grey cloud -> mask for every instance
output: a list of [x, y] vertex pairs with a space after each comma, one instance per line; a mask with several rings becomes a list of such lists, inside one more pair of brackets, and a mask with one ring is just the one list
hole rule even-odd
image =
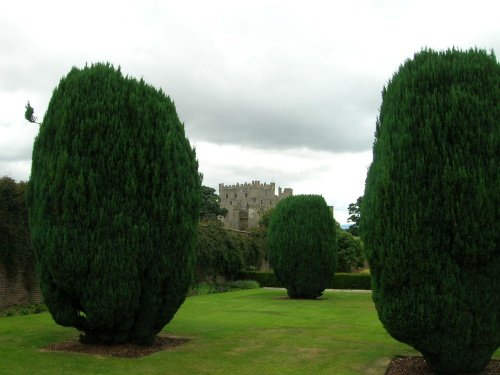
[[[370, 149], [372, 145], [380, 89], [382, 85], [375, 81], [346, 86], [341, 90], [336, 91], [334, 87], [315, 90], [297, 84], [284, 96], [277, 96], [269, 93], [273, 88], [259, 87], [250, 94], [243, 89], [242, 93], [232, 92], [200, 90], [180, 83], [169, 81], [170, 85], [173, 89], [173, 95], [181, 120], [185, 123], [188, 135], [194, 139], [223, 144], [237, 144], [251, 147], [271, 149], [306, 148], [336, 152], [360, 152]], [[357, 77], [349, 77], [348, 81], [355, 82]]]
[[4, 126], [0, 125], [0, 160], [8, 162], [18, 162], [31, 160], [32, 147], [34, 138], [38, 132], [38, 126], [29, 123], [17, 126]]
[[23, 181], [27, 181], [29, 177], [31, 168], [31, 160], [6, 161], [0, 159], [0, 177], [8, 176], [16, 180]]
[[[189, 4], [161, 5], [147, 1], [141, 6], [124, 6], [125, 15], [134, 16], [138, 33], [131, 31], [125, 17], [113, 21], [113, 32], [107, 32], [110, 28], [105, 17], [97, 18], [90, 41], [81, 31], [87, 24], [82, 18], [66, 24], [68, 35], [76, 34], [76, 42], [70, 37], [38, 46], [35, 27], [28, 33], [26, 25], [0, 16], [0, 88], [4, 91], [23, 90], [45, 92], [47, 102], [52, 90], [73, 65], [82, 66], [87, 62], [108, 61], [121, 66], [124, 73], [147, 81], [171, 95], [191, 140], [269, 149], [305, 148], [335, 152], [362, 152], [371, 148], [382, 86], [390, 77], [386, 71], [393, 72], [406, 56], [406, 48], [418, 50], [420, 41], [408, 43], [403, 38], [413, 36], [408, 30], [402, 30], [402, 37], [389, 43], [383, 39], [391, 29], [384, 25], [386, 6], [376, 6], [378, 18], [374, 21], [371, 7], [358, 9], [348, 4], [329, 5], [325, 2], [316, 9], [309, 7], [278, 7], [263, 3], [259, 5], [230, 5], [226, 12], [218, 11], [210, 4], [200, 4], [199, 12], [193, 13]], [[354, 13], [357, 17], [356, 25], [363, 26], [362, 21], [366, 21], [365, 29], [357, 30], [349, 19]], [[48, 13], [47, 23], [54, 25], [58, 18]], [[64, 35], [55, 30], [43, 35], [59, 37]], [[41, 119], [46, 108], [35, 107]], [[403, 14], [406, 7], [398, 7], [394, 14]], [[499, 45], [495, 35], [491, 45]], [[328, 12], [335, 12], [335, 23]]]
[[14, 22], [6, 17], [0, 20], [0, 55], [3, 57], [0, 60], [0, 85], [2, 92], [12, 92], [20, 90], [27, 89], [31, 91], [36, 90], [47, 90], [53, 83], [54, 75], [58, 71], [58, 67], [60, 60], [54, 62], [54, 57], [46, 56], [47, 51], [35, 43], [32, 37], [28, 35], [23, 25]]

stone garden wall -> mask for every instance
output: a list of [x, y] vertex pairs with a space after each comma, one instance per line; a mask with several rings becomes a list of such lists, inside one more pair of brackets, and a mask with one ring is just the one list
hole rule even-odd
[[15, 305], [19, 305], [33, 303], [42, 303], [42, 298], [38, 283], [34, 283], [35, 285], [30, 288], [27, 288], [24, 278], [24, 271], [20, 271], [14, 278], [9, 280], [6, 275], [4, 267], [0, 263], [0, 308], [3, 308]]

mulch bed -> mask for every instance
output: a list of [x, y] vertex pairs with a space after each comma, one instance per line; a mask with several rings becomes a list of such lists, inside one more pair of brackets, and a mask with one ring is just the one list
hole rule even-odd
[[[391, 361], [385, 375], [436, 375], [428, 367], [423, 357], [402, 357], [400, 358], [396, 358]], [[485, 369], [477, 375], [500, 375], [500, 360], [491, 359], [489, 363]], [[455, 374], [458, 375], [471, 375], [469, 374]]]
[[41, 350], [50, 351], [72, 352], [102, 356], [109, 356], [125, 358], [137, 358], [161, 351], [172, 349], [189, 341], [189, 339], [185, 338], [166, 336], [157, 336], [153, 346], [141, 346], [133, 344], [110, 345], [94, 344], [81, 344], [78, 339], [52, 344], [45, 347]]

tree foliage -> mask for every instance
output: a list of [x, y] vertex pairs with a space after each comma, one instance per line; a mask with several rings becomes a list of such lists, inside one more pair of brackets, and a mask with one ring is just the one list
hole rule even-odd
[[270, 208], [270, 209], [264, 212], [261, 217], [258, 223], [258, 227], [261, 228], [267, 235], [267, 230], [269, 226], [270, 219], [274, 211], [274, 208]]
[[341, 229], [340, 228], [337, 232], [338, 259], [337, 272], [351, 272], [355, 269], [360, 268], [364, 266], [364, 259], [361, 241], [350, 233]]
[[34, 111], [33, 106], [32, 108], [29, 101], [28, 101], [25, 107], [25, 119], [30, 122], [33, 123], [39, 124], [41, 123], [37, 122], [37, 117], [34, 116]]
[[31, 234], [39, 268], [44, 299], [55, 321], [64, 326], [72, 326], [84, 332], [82, 342], [99, 341], [109, 343], [135, 342], [141, 344], [151, 344], [156, 334], [170, 321], [184, 300], [191, 282], [195, 257], [195, 236], [199, 215], [200, 183], [195, 156], [170, 98], [146, 83], [125, 76], [108, 64], [97, 64], [80, 69], [74, 68], [60, 82], [54, 91], [34, 145], [31, 176], [28, 188]]
[[24, 274], [24, 283], [29, 290], [33, 285], [36, 278], [34, 266], [34, 259], [29, 232], [28, 217], [28, 212], [25, 201], [26, 182], [17, 182], [9, 177], [5, 176], [0, 179], [0, 263], [3, 267], [6, 273], [7, 279], [14, 279], [21, 270]]
[[359, 236], [359, 232], [360, 212], [360, 208], [362, 201], [363, 196], [359, 196], [355, 203], [350, 203], [348, 207], [348, 212], [350, 216], [348, 217], [347, 221], [354, 223], [349, 226], [349, 227], [347, 231], [353, 235], [354, 236]]
[[373, 152], [373, 162], [368, 173], [361, 211], [361, 231], [372, 276], [373, 296], [380, 319], [390, 334], [420, 351], [430, 366], [438, 373], [475, 373], [482, 369], [500, 344], [500, 288], [499, 211], [500, 89], [500, 67], [494, 55], [479, 50], [438, 52], [424, 50], [405, 62], [384, 89]]
[[200, 215], [200, 220], [215, 220], [220, 216], [224, 216], [228, 213], [227, 209], [220, 207], [220, 198], [213, 188], [203, 185], [202, 184], [201, 190], [202, 200], [201, 198]]
[[196, 282], [211, 281], [216, 281], [217, 276], [222, 275], [229, 279], [234, 279], [238, 272], [249, 267], [255, 268], [259, 268], [264, 260], [264, 249], [260, 246], [261, 241], [252, 234], [248, 235], [230, 231], [224, 229], [221, 223], [217, 220], [199, 222], [198, 231], [198, 239], [196, 268]]
[[269, 261], [278, 279], [285, 287], [289, 296], [293, 298], [315, 298], [319, 297], [332, 279], [337, 262], [336, 233], [333, 216], [323, 197], [314, 195], [299, 195], [285, 198], [277, 204], [270, 218], [267, 236]]
[[251, 262], [256, 264], [256, 271], [265, 264], [267, 268], [268, 261], [267, 238], [267, 234], [269, 222], [271, 216], [274, 211], [274, 208], [271, 208], [262, 214], [258, 222], [258, 225], [249, 229], [250, 232], [253, 239], [252, 245], [255, 249], [254, 253], [259, 255], [259, 262]]

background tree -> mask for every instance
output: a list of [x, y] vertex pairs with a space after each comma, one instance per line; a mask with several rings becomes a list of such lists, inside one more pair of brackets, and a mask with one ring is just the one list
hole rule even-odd
[[205, 281], [216, 282], [218, 276], [222, 275], [229, 279], [234, 279], [239, 271], [249, 267], [258, 268], [263, 261], [264, 255], [261, 251], [258, 240], [254, 236], [225, 230], [219, 220], [210, 220], [200, 222], [198, 226], [198, 243], [196, 257], [196, 283]]
[[168, 96], [143, 82], [124, 76], [110, 65], [97, 64], [83, 69], [73, 68], [55, 89], [34, 144], [31, 175], [28, 187], [28, 199], [32, 240], [38, 263], [44, 300], [55, 321], [64, 326], [72, 326], [84, 332], [82, 342], [97, 341], [109, 343], [135, 342], [141, 344], [151, 344], [157, 334], [172, 318], [184, 300], [191, 282], [194, 263], [196, 229], [199, 218], [200, 182], [195, 154], [186, 137], [173, 103]]
[[[196, 257], [196, 282], [201, 282], [208, 281], [215, 282], [217, 276], [226, 274], [224, 273], [229, 270], [229, 273], [238, 272], [243, 266], [243, 256], [240, 249], [228, 248], [228, 232], [223, 228], [221, 223], [217, 220], [210, 221], [200, 222], [198, 226], [198, 241]], [[238, 259], [239, 263], [234, 271], [228, 261], [231, 259]]]
[[420, 351], [436, 373], [475, 373], [481, 371], [500, 344], [500, 288], [499, 207], [500, 93], [500, 67], [494, 55], [479, 50], [438, 52], [424, 50], [405, 62], [384, 89], [373, 152], [373, 161], [367, 176], [365, 193], [361, 207], [361, 231], [371, 271], [373, 296], [380, 319], [390, 334]]
[[254, 262], [247, 263], [248, 266], [253, 266], [257, 269], [265, 265], [267, 269], [268, 258], [267, 241], [267, 234], [269, 223], [270, 218], [273, 212], [274, 212], [274, 208], [271, 208], [262, 214], [258, 222], [258, 225], [249, 229], [251, 236], [253, 240], [252, 244], [254, 248], [254, 252], [256, 259]]
[[364, 259], [361, 241], [350, 233], [341, 229], [340, 228], [337, 232], [338, 259], [337, 272], [351, 272], [355, 269], [360, 268], [364, 266]]
[[347, 230], [350, 233], [354, 236], [359, 236], [360, 211], [360, 207], [362, 202], [362, 196], [360, 196], [355, 203], [350, 203], [348, 207], [348, 212], [350, 216], [348, 217], [347, 221], [352, 223]]
[[224, 216], [228, 213], [227, 209], [220, 207], [220, 198], [213, 188], [202, 185], [201, 190], [202, 200], [201, 198], [200, 215], [200, 220], [211, 220], [216, 219], [220, 216]]
[[319, 297], [332, 279], [337, 262], [337, 251], [336, 234], [333, 217], [323, 197], [315, 195], [298, 195], [288, 197], [280, 201], [276, 206], [270, 218], [267, 237], [270, 264], [277, 278], [287, 290], [288, 295], [292, 298], [315, 298]]
[[274, 211], [274, 208], [270, 208], [270, 209], [264, 212], [261, 217], [258, 223], [258, 227], [261, 228], [267, 235], [267, 230], [269, 226], [270, 219]]
[[26, 205], [25, 198], [26, 182], [17, 182], [9, 177], [5, 176], [0, 179], [0, 263], [3, 267], [6, 273], [8, 279], [14, 279], [17, 275], [19, 271], [23, 271], [24, 277], [24, 283], [28, 290], [32, 288], [36, 280], [34, 255], [31, 244], [28, 222], [28, 211]]

